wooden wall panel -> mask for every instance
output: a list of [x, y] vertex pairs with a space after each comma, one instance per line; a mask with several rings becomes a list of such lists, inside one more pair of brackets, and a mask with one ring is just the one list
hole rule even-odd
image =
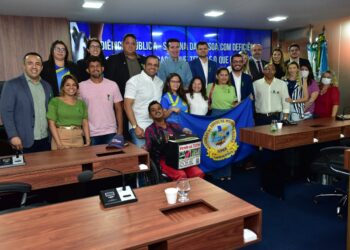
[[38, 52], [43, 58], [43, 60], [47, 60], [49, 55], [49, 50], [52, 42], [58, 39], [64, 41], [70, 49], [69, 27], [69, 23], [66, 19], [60, 18], [32, 17], [10, 16], [0, 16], [0, 81], [10, 79], [22, 73], [22, 59], [25, 53], [32, 51]]
[[[323, 27], [325, 27], [325, 32], [328, 44], [328, 61], [330, 69], [335, 72], [339, 82], [340, 95], [340, 107], [339, 114], [343, 109], [345, 107], [349, 108], [350, 104], [348, 100], [350, 99], [350, 27], [350, 17], [346, 17], [319, 23], [313, 24], [313, 37], [315, 38], [318, 34], [322, 32]], [[280, 39], [278, 40], [273, 40], [273, 45], [280, 44], [285, 54], [283, 55], [287, 56], [287, 49], [289, 44], [296, 41], [301, 47], [302, 57], [307, 57], [306, 45], [309, 38], [306, 32], [302, 33], [302, 27], [298, 33], [294, 30], [288, 31], [283, 31], [283, 37], [278, 34], [274, 34], [274, 39]], [[307, 31], [308, 27], [305, 27], [304, 30]]]

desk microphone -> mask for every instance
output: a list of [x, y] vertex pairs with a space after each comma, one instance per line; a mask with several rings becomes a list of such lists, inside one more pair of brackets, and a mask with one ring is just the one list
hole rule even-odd
[[90, 170], [86, 170], [79, 174], [77, 178], [80, 183], [85, 183], [91, 180], [95, 174], [106, 170], [119, 173], [122, 177], [122, 187], [113, 188], [113, 189], [104, 190], [100, 191], [100, 199], [104, 207], [110, 207], [128, 203], [134, 202], [138, 201], [131, 187], [125, 185], [125, 181], [124, 174], [122, 171], [114, 169], [108, 168], [103, 168], [94, 172]]

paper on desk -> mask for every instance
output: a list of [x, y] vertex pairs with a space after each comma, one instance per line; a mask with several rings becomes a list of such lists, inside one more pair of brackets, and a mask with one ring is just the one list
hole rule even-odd
[[147, 170], [148, 168], [148, 166], [144, 164], [139, 164], [139, 169], [142, 170]]
[[252, 231], [253, 230], [248, 229], [244, 229], [243, 233], [244, 243], [247, 243], [252, 241], [257, 240], [257, 234]]

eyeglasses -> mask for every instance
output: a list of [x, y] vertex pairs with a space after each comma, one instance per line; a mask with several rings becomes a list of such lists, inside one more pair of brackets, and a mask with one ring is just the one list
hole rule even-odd
[[181, 81], [174, 80], [170, 80], [171, 83], [181, 83]]
[[97, 45], [98, 46], [94, 45], [90, 45], [90, 47], [88, 48], [93, 49], [101, 49], [101, 46]]
[[66, 49], [64, 48], [55, 47], [55, 51], [60, 52], [66, 52]]

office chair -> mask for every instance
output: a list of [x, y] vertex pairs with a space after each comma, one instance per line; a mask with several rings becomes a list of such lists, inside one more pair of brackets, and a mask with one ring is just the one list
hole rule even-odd
[[27, 199], [27, 194], [31, 191], [32, 187], [30, 184], [19, 182], [11, 182], [7, 183], [0, 183], [0, 204], [1, 202], [3, 206], [4, 204], [5, 197], [14, 194], [22, 194], [19, 205], [15, 204], [14, 203], [14, 207], [8, 208], [7, 206], [4, 210], [0, 211], [0, 215], [1, 214], [12, 212], [23, 209], [25, 208]]
[[[322, 178], [323, 184], [332, 184], [336, 182], [339, 182], [345, 178], [347, 180], [350, 175], [348, 171], [344, 167], [344, 151], [350, 147], [339, 146], [329, 147], [320, 149], [321, 157], [311, 164], [311, 171], [323, 177]], [[336, 212], [339, 217], [343, 217], [343, 211], [347, 204], [348, 197], [347, 192], [339, 188], [336, 188], [334, 193], [327, 193], [319, 194], [314, 197], [314, 202], [318, 203], [319, 198], [324, 197], [338, 197], [340, 198], [338, 203]]]

